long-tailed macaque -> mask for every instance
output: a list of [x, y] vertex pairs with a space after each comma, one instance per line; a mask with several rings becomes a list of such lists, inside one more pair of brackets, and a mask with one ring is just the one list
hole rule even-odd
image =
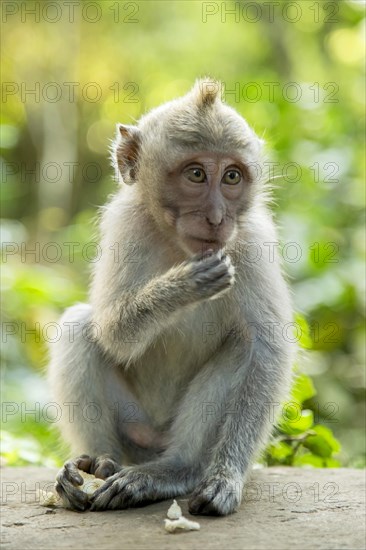
[[[67, 462], [57, 477], [57, 490], [70, 507], [77, 510], [121, 509], [190, 493], [189, 509], [192, 514], [231, 514], [240, 504], [243, 486], [253, 461], [270, 434], [273, 418], [288, 389], [294, 348], [286, 328], [293, 321], [289, 295], [273, 245], [277, 240], [275, 228], [267, 206], [265, 184], [261, 172], [261, 142], [242, 117], [221, 100], [220, 86], [213, 80], [200, 80], [186, 96], [164, 104], [142, 117], [136, 126], [119, 125], [112, 155], [122, 185], [103, 211], [101, 222], [101, 256], [95, 267], [89, 303], [74, 305], [61, 318], [62, 338], [53, 346], [49, 377], [55, 398], [62, 408], [61, 430], [77, 458]], [[79, 489], [82, 482], [78, 468], [107, 480], [91, 499]]]

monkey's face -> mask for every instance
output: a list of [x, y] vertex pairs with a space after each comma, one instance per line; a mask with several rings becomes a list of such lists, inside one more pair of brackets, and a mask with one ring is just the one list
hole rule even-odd
[[175, 231], [180, 245], [187, 253], [194, 254], [210, 249], [217, 251], [223, 248], [227, 243], [235, 237], [240, 216], [246, 208], [250, 184], [246, 168], [239, 160], [231, 157], [209, 152], [204, 152], [199, 154], [190, 154], [171, 171], [167, 175], [164, 190], [163, 206], [165, 222]]
[[234, 240], [239, 225], [258, 192], [260, 180], [253, 167], [260, 159], [261, 142], [247, 123], [239, 114], [220, 100], [219, 94], [220, 88], [211, 81], [198, 81], [192, 90], [183, 98], [166, 103], [142, 117], [137, 126], [119, 125], [115, 147], [115, 162], [124, 183], [130, 185], [136, 184], [136, 192], [139, 196], [139, 202], [145, 206], [166, 237], [187, 254], [191, 255], [210, 249], [218, 251]]

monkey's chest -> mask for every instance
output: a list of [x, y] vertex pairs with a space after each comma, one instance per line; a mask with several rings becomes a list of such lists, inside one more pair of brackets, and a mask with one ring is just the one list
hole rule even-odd
[[171, 327], [149, 347], [143, 356], [132, 366], [127, 370], [126, 377], [129, 387], [155, 427], [164, 426], [175, 416], [180, 401], [187, 391], [189, 385], [195, 376], [203, 367], [220, 345], [224, 335], [222, 321], [217, 315], [213, 306], [205, 307], [199, 307], [192, 311], [184, 312], [180, 319], [172, 323]]

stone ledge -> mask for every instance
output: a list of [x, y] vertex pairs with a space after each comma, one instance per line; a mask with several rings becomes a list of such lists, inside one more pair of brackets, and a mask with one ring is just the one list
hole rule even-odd
[[57, 470], [46, 468], [30, 468], [1, 468], [2, 510], [2, 544], [4, 549], [30, 550], [47, 549], [99, 550], [120, 548], [133, 549], [182, 550], [199, 548], [240, 550], [295, 549], [364, 549], [366, 538], [365, 515], [365, 474], [364, 470], [340, 469], [325, 469], [271, 468], [254, 470], [245, 492], [242, 506], [238, 512], [225, 518], [191, 517], [187, 510], [187, 498], [177, 498], [184, 514], [200, 522], [202, 530], [171, 535], [164, 531], [163, 520], [171, 501], [162, 502], [142, 508], [122, 511], [94, 513], [78, 513], [58, 508], [52, 510], [41, 506], [35, 500], [35, 487], [50, 490]]

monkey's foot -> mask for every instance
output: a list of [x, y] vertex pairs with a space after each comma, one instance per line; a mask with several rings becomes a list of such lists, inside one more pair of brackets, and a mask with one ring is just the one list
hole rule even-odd
[[183, 482], [177, 481], [178, 475], [171, 475], [163, 470], [155, 467], [151, 468], [142, 466], [136, 467], [133, 466], [125, 468], [107, 480], [104, 485], [97, 490], [91, 498], [92, 504], [91, 511], [97, 511], [119, 509], [124, 509], [149, 503], [181, 494], [185, 493], [185, 486]]
[[192, 494], [188, 504], [190, 514], [224, 516], [232, 513], [237, 509], [241, 502], [242, 482], [221, 474], [208, 477], [200, 483], [198, 487]]
[[108, 455], [103, 455], [93, 458], [87, 455], [82, 455], [79, 457], [71, 460], [65, 463], [63, 467], [57, 475], [56, 480], [55, 488], [62, 500], [65, 506], [74, 510], [80, 511], [84, 511], [90, 507], [90, 503], [89, 496], [77, 487], [82, 485], [84, 481], [78, 470], [81, 470], [87, 473], [92, 474], [101, 479], [106, 479], [121, 470], [121, 466]]

